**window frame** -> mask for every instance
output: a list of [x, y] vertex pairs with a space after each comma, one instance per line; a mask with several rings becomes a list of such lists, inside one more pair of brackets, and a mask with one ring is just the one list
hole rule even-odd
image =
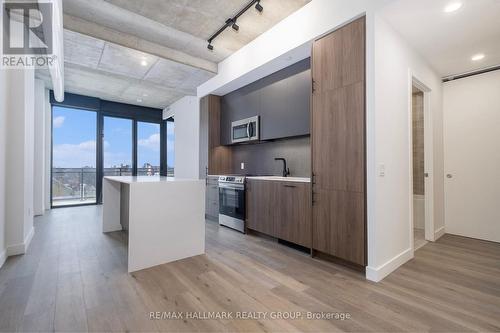
[[[137, 122], [143, 122], [152, 123], [160, 125], [160, 176], [167, 176], [166, 149], [166, 122], [163, 118], [163, 111], [158, 109], [108, 101], [97, 98], [68, 93], [65, 94], [65, 100], [61, 102], [56, 101], [54, 97], [53, 91], [50, 92], [51, 115], [51, 128], [50, 181], [50, 198], [51, 208], [60, 208], [97, 205], [102, 204], [102, 187], [104, 171], [104, 151], [103, 147], [104, 127], [104, 117], [112, 117], [133, 120], [132, 133], [132, 160], [133, 164], [132, 169], [132, 175], [137, 176], [137, 151], [138, 147]], [[97, 112], [96, 137], [96, 203], [91, 203], [61, 206], [53, 206], [52, 198], [53, 148], [53, 107], [62, 107]]]

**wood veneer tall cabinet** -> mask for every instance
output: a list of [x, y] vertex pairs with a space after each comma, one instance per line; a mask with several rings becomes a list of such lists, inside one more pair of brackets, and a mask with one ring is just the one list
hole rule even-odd
[[225, 147], [221, 145], [221, 96], [209, 95], [200, 99], [200, 131], [201, 135], [200, 144], [200, 160], [205, 162], [205, 174], [214, 175], [228, 174], [232, 173], [232, 152], [230, 147]]
[[365, 131], [365, 18], [362, 17], [314, 42], [312, 53], [312, 70], [313, 82], [311, 124], [312, 163], [313, 181], [313, 224], [312, 229], [313, 253], [321, 252], [360, 266], [366, 266], [366, 204]]

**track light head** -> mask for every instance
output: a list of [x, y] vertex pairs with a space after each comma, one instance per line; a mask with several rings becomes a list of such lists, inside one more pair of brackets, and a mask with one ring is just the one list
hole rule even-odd
[[212, 44], [210, 42], [207, 47], [209, 49], [207, 50], [213, 51], [214, 48]]
[[239, 31], [239, 27], [236, 23], [235, 21], [232, 25], [232, 29], [236, 31], [236, 32]]
[[263, 12], [263, 7], [264, 6], [260, 5], [260, 1], [255, 5], [255, 9], [261, 13]]

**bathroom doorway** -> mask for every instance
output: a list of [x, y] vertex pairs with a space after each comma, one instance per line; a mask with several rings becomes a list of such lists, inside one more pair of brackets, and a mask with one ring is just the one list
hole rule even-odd
[[412, 87], [412, 134], [413, 186], [413, 226], [414, 252], [424, 246], [427, 242], [425, 238], [425, 213], [426, 209], [425, 204], [425, 179], [428, 175], [425, 170], [425, 125], [424, 102], [424, 92], [414, 85]]

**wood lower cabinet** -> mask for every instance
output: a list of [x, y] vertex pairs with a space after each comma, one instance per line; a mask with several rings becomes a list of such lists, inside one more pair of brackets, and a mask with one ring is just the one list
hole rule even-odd
[[275, 224], [276, 222], [276, 237], [305, 247], [311, 247], [311, 189], [309, 183], [285, 182], [277, 183], [277, 206]]
[[314, 200], [313, 205], [313, 249], [360, 266], [366, 266], [366, 207], [365, 127], [365, 18], [363, 17], [329, 34], [314, 42], [312, 56], [312, 68], [314, 87], [312, 98], [311, 127], [312, 162]]
[[275, 204], [277, 200], [277, 187], [275, 182], [263, 180], [247, 180], [246, 191], [246, 227], [253, 230], [269, 235], [274, 236], [276, 233], [276, 227], [275, 223], [276, 209]]
[[310, 194], [311, 192], [310, 183], [291, 182], [260, 180], [253, 180], [249, 179], [247, 182], [247, 195], [246, 193], [247, 205], [246, 211], [247, 215], [247, 228], [290, 242], [306, 247], [311, 247], [311, 201]]
[[364, 205], [364, 194], [351, 192], [319, 189], [315, 191], [315, 201], [313, 213], [313, 239], [314, 249], [360, 265], [364, 265], [365, 255], [365, 228]]

